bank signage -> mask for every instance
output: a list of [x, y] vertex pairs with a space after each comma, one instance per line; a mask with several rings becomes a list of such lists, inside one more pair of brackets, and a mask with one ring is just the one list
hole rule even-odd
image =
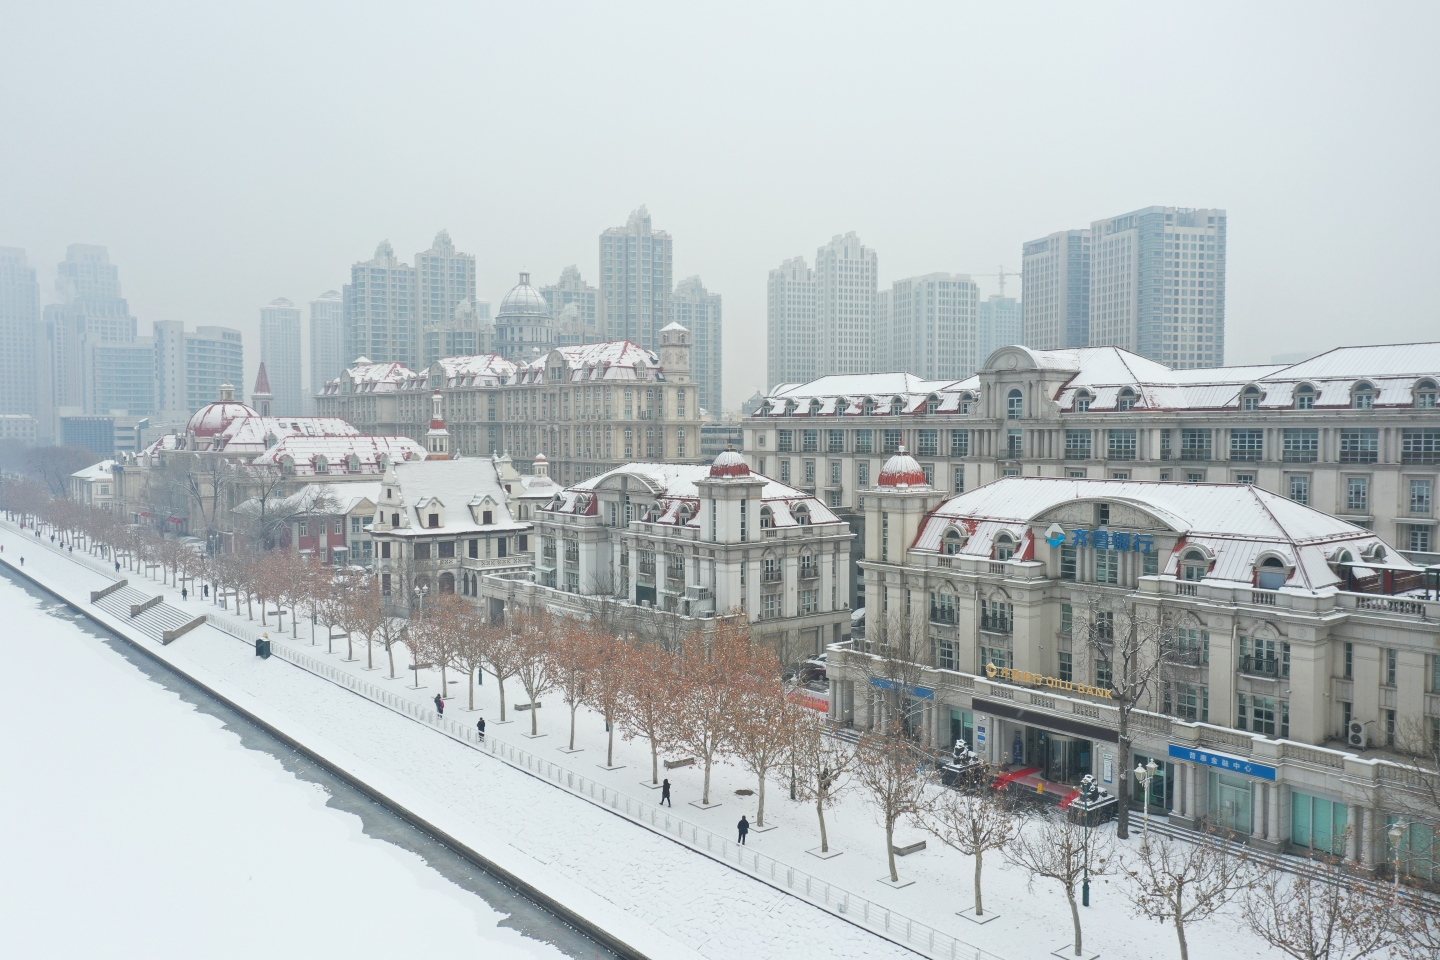
[[1072, 546], [1140, 553], [1148, 555], [1154, 553], [1154, 540], [1150, 534], [1137, 534], [1121, 531], [1112, 532], [1104, 529], [1090, 530], [1077, 528], [1070, 531], [1069, 542]]
[[1007, 667], [998, 667], [993, 663], [988, 663], [985, 669], [987, 676], [992, 679], [998, 677], [1003, 680], [1032, 685], [1048, 687], [1104, 699], [1113, 699], [1113, 691], [1108, 688], [1102, 688], [1073, 682]]
[[1207, 766], [1227, 772], [1240, 774], [1256, 778], [1273, 781], [1277, 779], [1277, 771], [1274, 767], [1254, 762], [1248, 759], [1182, 745], [1170, 744], [1168, 750], [1171, 758]]
[[[919, 699], [935, 700], [935, 693], [934, 689], [918, 686], [910, 686], [907, 691], [910, 696]], [[895, 689], [903, 685], [888, 678], [876, 677], [870, 677], [870, 684], [881, 689]]]

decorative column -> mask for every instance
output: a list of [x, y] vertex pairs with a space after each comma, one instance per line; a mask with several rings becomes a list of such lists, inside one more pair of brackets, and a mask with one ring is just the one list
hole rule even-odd
[[1278, 848], [1281, 842], [1280, 831], [1280, 787], [1278, 783], [1267, 783], [1264, 790], [1267, 795], [1267, 839]]
[[[1375, 868], [1375, 840], [1379, 832], [1378, 826], [1379, 820], [1377, 809], [1373, 807], [1360, 808], [1362, 816], [1356, 817], [1360, 835], [1358, 839], [1359, 849], [1359, 862], [1366, 870]], [[1363, 820], [1363, 828], [1358, 822]]]
[[1265, 822], [1265, 812], [1264, 807], [1265, 793], [1264, 789], [1256, 789], [1256, 784], [1251, 783], [1252, 803], [1252, 840], [1261, 842], [1264, 838]]

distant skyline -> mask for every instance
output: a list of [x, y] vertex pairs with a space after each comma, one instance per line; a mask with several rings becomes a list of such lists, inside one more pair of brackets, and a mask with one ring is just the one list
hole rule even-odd
[[[497, 303], [521, 269], [552, 285], [570, 263], [598, 286], [597, 238], [642, 204], [674, 243], [674, 277], [698, 276], [725, 300], [725, 395], [732, 408], [764, 384], [766, 278], [775, 265], [852, 231], [878, 255], [878, 285], [934, 272], [975, 274], [982, 299], [997, 291], [996, 270], [1020, 271], [1022, 242], [1152, 204], [1228, 210], [1227, 364], [1347, 344], [1435, 339], [1437, 309], [1421, 278], [1440, 257], [1439, 184], [1440, 65], [1427, 48], [1440, 23], [1434, 5], [1210, 4], [1192, 9], [1127, 5], [992, 7], [858, 5], [821, 18], [818, 5], [724, 7], [439, 4], [430, 16], [401, 18], [339, 4], [254, 4], [236, 11], [153, 1], [126, 7], [11, 5], [0, 41], [0, 246], [24, 247], [46, 303], [54, 302], [55, 266], [71, 242], [106, 245], [142, 334], [158, 319], [241, 328], [246, 334], [247, 383], [259, 361], [258, 307], [282, 296], [303, 305], [341, 284], [386, 239], [407, 263], [443, 229], [476, 260], [477, 296]], [[618, 49], [645, 53], [644, 123], [619, 112], [615, 81], [635, 76], [613, 56]], [[876, 130], [906, 131], [902, 144]]]

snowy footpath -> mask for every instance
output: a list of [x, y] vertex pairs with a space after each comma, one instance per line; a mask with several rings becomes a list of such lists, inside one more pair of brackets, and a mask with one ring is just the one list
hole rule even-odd
[[[375, 649], [376, 670], [367, 670], [364, 644], [356, 644], [357, 662], [345, 662], [345, 641], [313, 640], [304, 621], [296, 638], [286, 615], [286, 633], [267, 627], [279, 656], [258, 660], [249, 641], [263, 628], [253, 621], [138, 575], [124, 572], [132, 588], [212, 621], [166, 646], [142, 636], [146, 648], [214, 689], [454, 839], [649, 957], [791, 957], [821, 952], [834, 957], [963, 957], [967, 960], [1040, 960], [1070, 940], [1069, 914], [1059, 888], [988, 856], [985, 867], [986, 907], [998, 917], [982, 927], [956, 915], [971, 901], [971, 861], [929, 839], [928, 848], [901, 860], [901, 878], [916, 882], [899, 890], [878, 881], [886, 872], [882, 830], [859, 794], [852, 793], [827, 814], [832, 846], [844, 855], [823, 861], [805, 853], [819, 843], [813, 807], [789, 801], [783, 786], [767, 786], [766, 832], [751, 831], [746, 847], [735, 846], [734, 824], [742, 814], [755, 818], [754, 780], [739, 768], [718, 764], [712, 780], [713, 809], [697, 809], [702, 774], [693, 767], [661, 772], [674, 784], [674, 808], [657, 806], [658, 791], [649, 790], [650, 756], [646, 742], [616, 740], [616, 769], [606, 769], [604, 723], [582, 707], [575, 753], [561, 751], [568, 739], [568, 711], [556, 693], [542, 697], [539, 739], [529, 738], [529, 714], [511, 712], [509, 724], [500, 724], [496, 683], [488, 675], [476, 694], [477, 712], [468, 712], [466, 680], [451, 673], [445, 719], [433, 709], [440, 674], [421, 670], [418, 690], [404, 650], [395, 653], [399, 677], [388, 678], [383, 650]], [[60, 552], [0, 521], [1, 559], [14, 565], [18, 548], [26, 552], [26, 572], [116, 631], [139, 637], [129, 624], [88, 602], [89, 591], [106, 587], [116, 576], [96, 558]], [[1139, 960], [1179, 955], [1172, 930], [1132, 915], [1119, 888], [1099, 879], [1084, 914], [1087, 954]], [[1191, 931], [1190, 956], [1196, 960], [1235, 960], [1272, 955], [1231, 910]], [[487, 717], [487, 744], [474, 744], [474, 721]], [[526, 699], [516, 684], [506, 690], [510, 706]]]

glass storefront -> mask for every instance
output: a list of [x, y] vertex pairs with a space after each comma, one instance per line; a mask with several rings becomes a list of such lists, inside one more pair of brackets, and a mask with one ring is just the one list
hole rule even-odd
[[1389, 836], [1389, 829], [1400, 820], [1396, 817], [1387, 815], [1386, 846], [1387, 863], [1393, 867], [1398, 859], [1401, 875], [1432, 881], [1440, 880], [1440, 830], [1426, 823], [1404, 823], [1398, 851], [1395, 843]]
[[1232, 776], [1211, 770], [1208, 777], [1209, 819], [1213, 825], [1240, 833], [1249, 834], [1253, 830], [1252, 809], [1252, 782], [1249, 778]]
[[1291, 791], [1291, 844], [1327, 854], [1344, 855], [1348, 828], [1348, 808], [1342, 803]]
[[1042, 778], [1059, 783], [1078, 784], [1080, 779], [1091, 772], [1092, 754], [1092, 741], [1055, 733], [1032, 727], [1025, 727], [1022, 761], [1024, 766], [1039, 768]]
[[955, 740], [963, 740], [971, 749], [975, 749], [974, 734], [974, 717], [972, 712], [950, 709], [950, 743], [947, 745], [953, 747]]

